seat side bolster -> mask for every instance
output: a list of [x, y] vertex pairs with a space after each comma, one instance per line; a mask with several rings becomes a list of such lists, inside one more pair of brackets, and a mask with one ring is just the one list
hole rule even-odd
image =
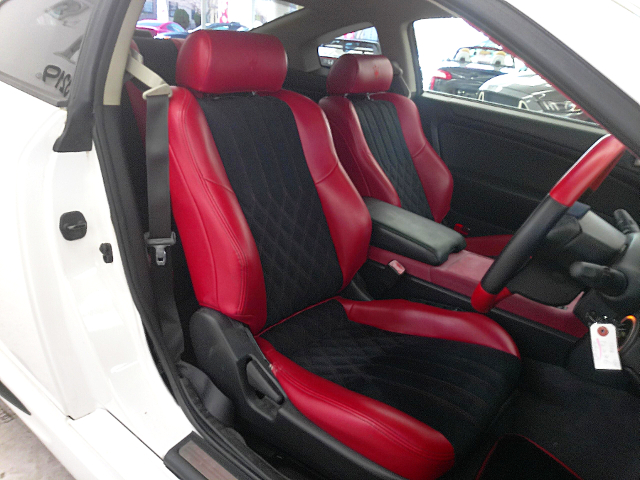
[[441, 222], [449, 211], [453, 189], [453, 181], [450, 171], [443, 161], [426, 139], [423, 130], [418, 109], [413, 101], [400, 95], [392, 93], [381, 93], [371, 96], [377, 100], [384, 100], [393, 103], [396, 108], [405, 140], [424, 190], [433, 216], [435, 221]]
[[513, 340], [505, 330], [495, 322], [484, 315], [468, 312], [460, 312], [445, 310], [427, 305], [410, 302], [406, 300], [378, 300], [363, 302], [339, 298], [338, 300], [344, 307], [349, 320], [388, 331], [411, 335], [429, 337], [481, 345], [500, 350], [520, 358], [519, 351]]
[[270, 343], [258, 337], [258, 344], [270, 363], [273, 372], [294, 406], [310, 420], [332, 436], [363, 456], [408, 479], [435, 479], [452, 467], [454, 462], [454, 450], [449, 441], [439, 432], [408, 415], [390, 406], [351, 391], [311, 373], [277, 352]]
[[366, 141], [356, 112], [351, 101], [343, 96], [334, 96], [324, 98], [319, 102], [329, 121], [336, 149], [340, 160], [361, 195], [376, 198], [396, 206], [401, 207], [400, 199], [394, 187], [374, 157]]
[[249, 325], [253, 332], [260, 331], [266, 319], [266, 290], [258, 250], [237, 198], [231, 187], [205, 117], [194, 96], [185, 89], [173, 86], [168, 115], [170, 167], [170, 183], [172, 207], [183, 245], [189, 269], [199, 304], [219, 311], [230, 317]]
[[287, 103], [293, 112], [307, 164], [316, 187], [329, 228], [343, 276], [343, 288], [350, 283], [352, 278], [366, 260], [367, 250], [371, 236], [372, 223], [364, 202], [338, 160], [327, 119], [319, 106], [309, 99], [296, 93], [282, 90], [272, 95]]

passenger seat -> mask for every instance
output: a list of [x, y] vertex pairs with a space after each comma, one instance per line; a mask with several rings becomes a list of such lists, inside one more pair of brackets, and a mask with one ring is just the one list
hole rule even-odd
[[[346, 54], [339, 58], [332, 67], [327, 78], [327, 91], [329, 95], [320, 101], [320, 105], [328, 117], [336, 149], [342, 164], [363, 197], [373, 197], [437, 222], [442, 222], [449, 210], [453, 189], [453, 180], [449, 169], [425, 138], [417, 107], [408, 97], [389, 92], [394, 73], [391, 62], [384, 56]], [[467, 250], [486, 256], [497, 256], [510, 238], [510, 234], [480, 237], [466, 238]]]

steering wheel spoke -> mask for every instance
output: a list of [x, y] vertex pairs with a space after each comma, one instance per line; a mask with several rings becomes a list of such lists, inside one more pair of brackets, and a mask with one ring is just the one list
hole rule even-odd
[[551, 229], [566, 212], [584, 193], [589, 188], [595, 190], [616, 165], [627, 148], [611, 135], [605, 135], [600, 139], [571, 167], [521, 226], [485, 274], [474, 291], [471, 300], [473, 308], [485, 314], [500, 301], [511, 294], [505, 286], [530, 259]]

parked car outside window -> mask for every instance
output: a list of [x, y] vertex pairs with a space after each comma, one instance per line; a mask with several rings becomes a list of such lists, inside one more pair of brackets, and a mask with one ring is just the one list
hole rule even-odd
[[461, 19], [448, 18], [444, 19], [425, 19], [414, 22], [414, 30], [422, 76], [422, 86], [424, 91], [450, 94], [468, 99], [483, 101], [507, 107], [519, 108], [533, 112], [547, 114], [573, 120], [592, 121], [581, 109], [528, 67], [523, 61], [506, 51], [499, 45]]

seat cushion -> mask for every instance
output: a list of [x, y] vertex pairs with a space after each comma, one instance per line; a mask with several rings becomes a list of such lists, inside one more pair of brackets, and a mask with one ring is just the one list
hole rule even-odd
[[[495, 323], [483, 316], [468, 313], [452, 312], [403, 301], [358, 302], [331, 300], [296, 315], [264, 332], [259, 344], [274, 367], [274, 373], [297, 408], [329, 433], [363, 455], [408, 478], [435, 478], [451, 466], [436, 435], [423, 431], [421, 456], [415, 454], [409, 441], [384, 446], [385, 456], [379, 453], [381, 439], [367, 431], [372, 421], [379, 423], [378, 429], [403, 432], [389, 408], [410, 417], [409, 424], [418, 431], [423, 428], [439, 432], [452, 446], [456, 456], [463, 456], [470, 450], [478, 436], [489, 424], [514, 387], [521, 366], [515, 347], [506, 333]], [[337, 398], [343, 398], [342, 411], [353, 403], [354, 415], [367, 414], [370, 418], [362, 425], [352, 424], [347, 432], [341, 429], [349, 423], [340, 411], [339, 422], [330, 424]], [[336, 394], [334, 384], [350, 392], [343, 396]], [[318, 398], [325, 395], [329, 404], [318, 407]], [[364, 399], [371, 399], [379, 403], [362, 408]], [[424, 464], [424, 455], [438, 457]], [[328, 383], [316, 381], [316, 375]], [[356, 439], [349, 439], [359, 429]]]

